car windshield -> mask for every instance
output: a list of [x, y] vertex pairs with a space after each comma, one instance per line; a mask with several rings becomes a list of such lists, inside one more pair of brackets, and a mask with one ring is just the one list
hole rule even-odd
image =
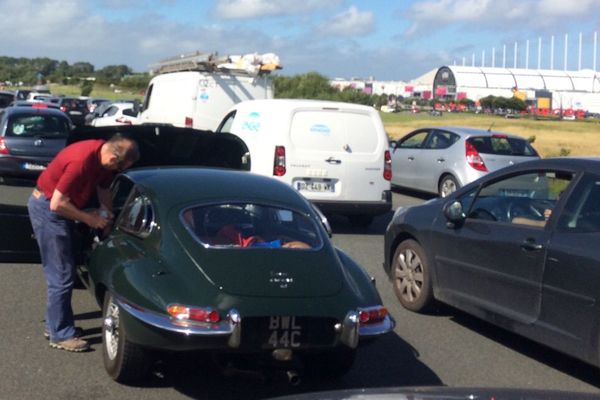
[[67, 136], [69, 131], [68, 121], [66, 119], [59, 116], [51, 115], [29, 115], [26, 114], [13, 116], [9, 121], [6, 133], [6, 136], [21, 137], [30, 137], [63, 138]]
[[191, 207], [182, 211], [180, 218], [184, 225], [192, 235], [206, 247], [247, 248], [279, 248], [312, 249], [321, 247], [322, 240], [314, 220], [310, 216], [288, 209], [252, 203], [226, 203]]
[[537, 152], [533, 148], [526, 140], [510, 137], [503, 135], [494, 135], [492, 136], [472, 137], [468, 139], [468, 142], [472, 144], [479, 153], [487, 154], [506, 155], [529, 156], [537, 156]]

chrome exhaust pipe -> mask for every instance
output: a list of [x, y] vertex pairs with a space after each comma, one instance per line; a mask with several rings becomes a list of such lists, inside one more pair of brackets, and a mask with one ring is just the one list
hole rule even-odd
[[299, 375], [296, 371], [290, 370], [286, 372], [286, 374], [287, 378], [290, 385], [295, 386], [299, 385], [301, 381], [301, 379]]

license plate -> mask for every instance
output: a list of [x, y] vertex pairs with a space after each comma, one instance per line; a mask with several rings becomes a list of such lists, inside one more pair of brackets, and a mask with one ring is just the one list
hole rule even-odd
[[41, 171], [46, 169], [46, 166], [44, 165], [28, 163], [25, 163], [24, 166], [25, 169], [33, 171]]
[[302, 328], [297, 318], [293, 316], [272, 316], [269, 318], [268, 333], [268, 339], [264, 346], [267, 348], [297, 348], [301, 347], [303, 343]]
[[69, 114], [72, 115], [82, 115], [82, 112], [78, 111], [70, 111]]
[[295, 187], [298, 191], [319, 192], [334, 192], [334, 186], [332, 182], [323, 181], [303, 180], [299, 180], [295, 182]]

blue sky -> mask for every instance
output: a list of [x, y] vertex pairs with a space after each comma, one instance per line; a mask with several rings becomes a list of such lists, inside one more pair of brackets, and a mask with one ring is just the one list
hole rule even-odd
[[69, 62], [86, 61], [98, 68], [108, 65], [126, 64], [138, 72], [148, 71], [150, 65], [161, 59], [193, 51], [216, 52], [220, 54], [277, 53], [284, 67], [281, 73], [288, 75], [316, 71], [331, 78], [372, 77], [379, 80], [410, 80], [442, 65], [468, 64], [491, 66], [492, 51], [495, 47], [495, 66], [501, 66], [503, 46], [506, 46], [506, 67], [513, 67], [515, 41], [517, 45], [517, 67], [525, 67], [527, 41], [529, 41], [529, 68], [537, 68], [538, 40], [542, 38], [541, 68], [550, 68], [550, 38], [554, 35], [554, 69], [564, 69], [564, 35], [568, 35], [567, 69], [577, 69], [579, 64], [579, 33], [583, 32], [581, 68], [593, 68], [593, 34], [600, 29], [600, 0], [413, 0], [72, 0], [0, 0], [0, 8], [4, 16], [0, 29], [0, 55], [15, 57], [46, 57]]

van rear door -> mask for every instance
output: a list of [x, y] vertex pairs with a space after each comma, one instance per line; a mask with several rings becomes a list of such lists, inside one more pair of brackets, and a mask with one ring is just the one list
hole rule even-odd
[[386, 190], [385, 183], [390, 183], [383, 180], [383, 144], [378, 129], [375, 119], [367, 112], [326, 107], [319, 109], [299, 109], [292, 116], [290, 132], [291, 152], [288, 156], [288, 179], [294, 187], [311, 200], [324, 201], [381, 201], [381, 192]]

